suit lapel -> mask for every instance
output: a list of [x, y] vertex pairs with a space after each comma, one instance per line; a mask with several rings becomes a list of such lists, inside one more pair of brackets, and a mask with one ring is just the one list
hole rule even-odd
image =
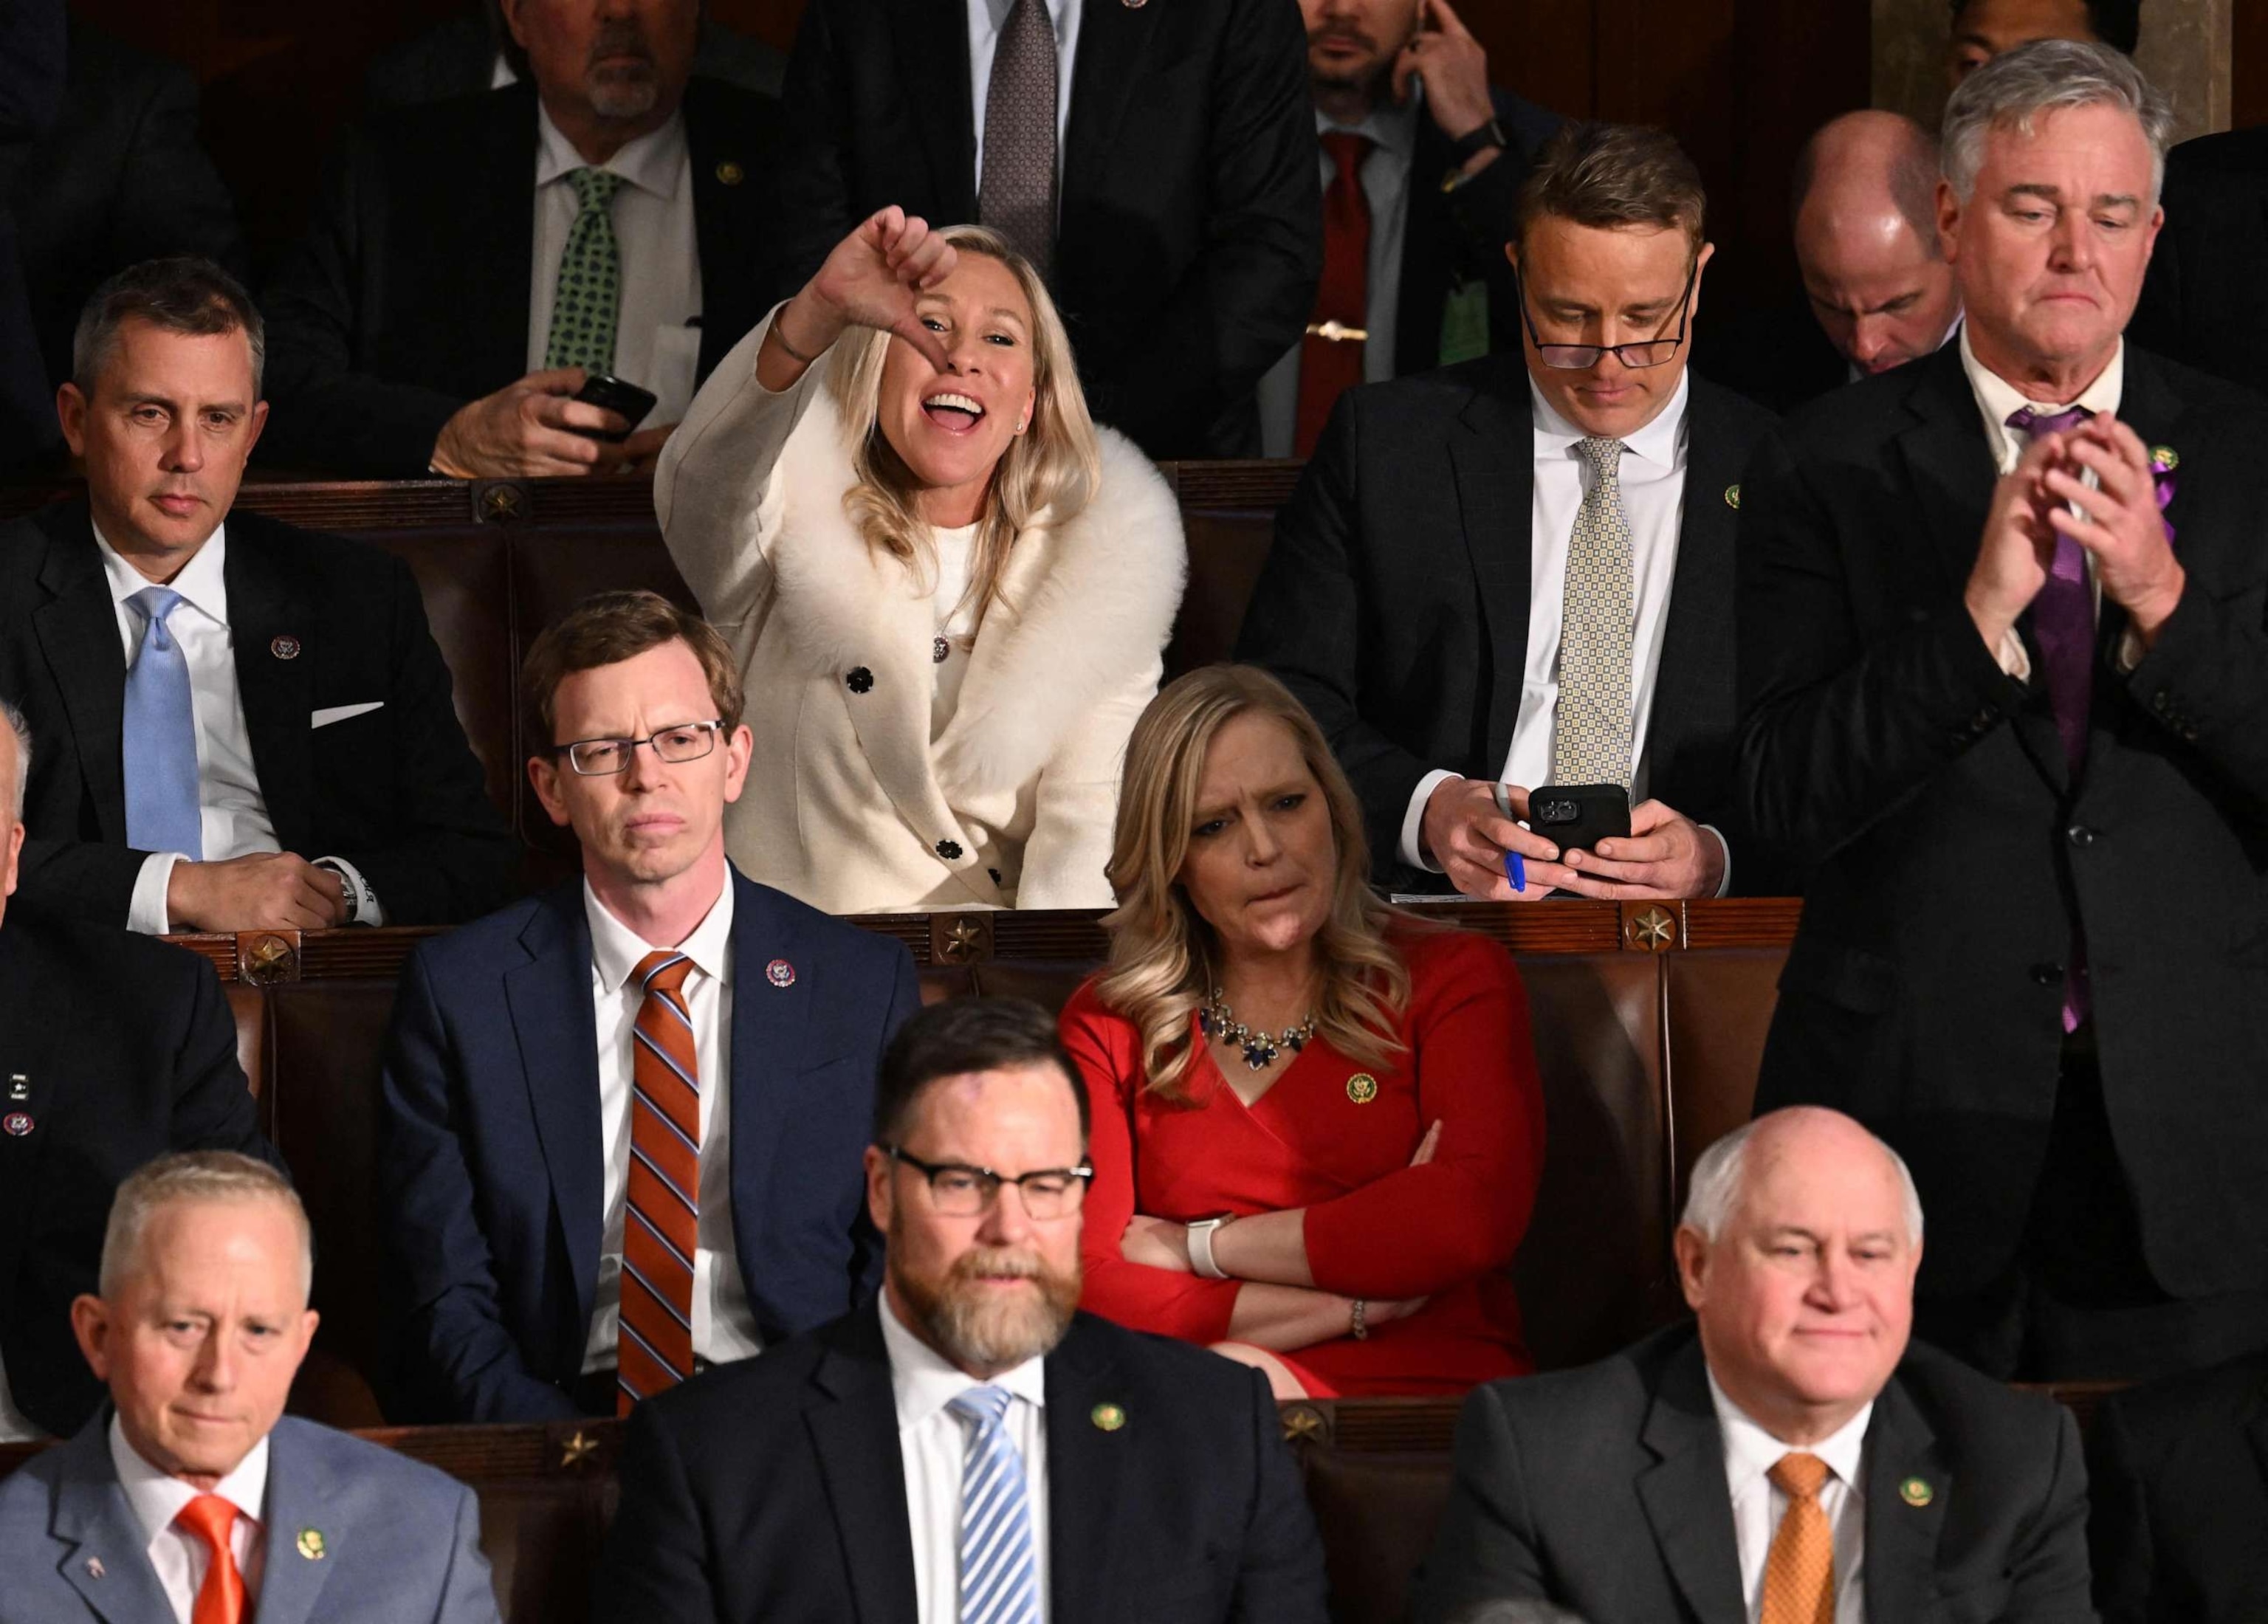
[[[1665, 787], [1663, 768], [1674, 769], [1687, 741], [1711, 731], [1712, 696], [1727, 689], [1734, 613], [1735, 512], [1729, 496], [1741, 474], [1740, 455], [1705, 382], [1692, 379], [1687, 410], [1687, 466], [1675, 562], [1645, 750], [1647, 791], [1654, 797], [1682, 791], [1675, 783]], [[1705, 819], [1712, 809], [1704, 805], [1680, 805], [1690, 816]]]
[[148, 1539], [119, 1484], [108, 1450], [109, 1406], [104, 1405], [81, 1432], [59, 1449], [62, 1462], [55, 1488], [50, 1532], [68, 1548], [61, 1553], [57, 1571], [83, 1600], [92, 1614], [107, 1624], [135, 1624], [173, 1617], [172, 1610], [147, 1555]]
[[927, 151], [940, 221], [974, 220], [976, 216], [975, 171], [976, 136], [969, 84], [969, 57], [966, 7], [937, 4], [937, 0], [891, 0], [891, 31], [895, 41], [902, 85]]
[[1745, 1608], [1720, 1435], [1709, 1394], [1699, 1343], [1695, 1339], [1666, 1365], [1650, 1407], [1641, 1439], [1658, 1459], [1638, 1480], [1638, 1495], [1665, 1565], [1699, 1624], [1744, 1624]]
[[1878, 1397], [1866, 1438], [1864, 1528], [1866, 1611], [1869, 1619], [1922, 1619], [1934, 1592], [1938, 1543], [1955, 1488], [1950, 1469], [1936, 1450], [1933, 1431], [1895, 1378]]
[[699, 373], [704, 379], [730, 349], [755, 325], [762, 313], [751, 302], [755, 283], [747, 270], [763, 258], [760, 153], [743, 145], [749, 130], [735, 129], [709, 82], [696, 77], [688, 84], [683, 107], [693, 190], [703, 309]]
[[751, 1303], [766, 1301], [759, 1282], [744, 1273], [768, 1253], [760, 1248], [760, 1229], [766, 1221], [770, 1174], [794, 1098], [795, 1084], [802, 1069], [804, 1037], [812, 1000], [832, 996], [827, 988], [814, 985], [807, 962], [785, 988], [770, 981], [768, 964], [778, 959], [795, 967], [804, 942], [765, 891], [730, 870], [735, 897], [732, 937], [733, 1000], [730, 1040], [731, 1209], [736, 1245]]
[[[60, 1104], [55, 1071], [57, 1034], [75, 1029], [77, 999], [70, 979], [49, 973], [48, 959], [30, 944], [31, 924], [24, 922], [0, 930], [0, 986], [11, 988], [8, 998], [0, 1001], [0, 1115], [25, 1115], [34, 1124], [32, 1131], [21, 1135], [0, 1133], [0, 1282], [12, 1289], [27, 1223], [26, 1216]], [[0, 1311], [10, 1305], [0, 1295]]]
[[[1051, 1617], [1065, 1620], [1108, 1617], [1109, 1606], [1128, 1586], [1111, 1564], [1120, 1542], [1113, 1536], [1126, 1511], [1128, 1481], [1143, 1453], [1139, 1437], [1144, 1418], [1130, 1412], [1115, 1356], [1088, 1321], [1078, 1317], [1063, 1341], [1043, 1362], [1046, 1401], [1044, 1423], [1048, 1451]], [[1105, 1401], [1115, 1403], [1127, 1418], [1123, 1427], [1107, 1430], [1094, 1421], [1095, 1409]]]
[[[1148, 51], [1175, 8], [1168, 5], [1132, 5], [1086, 4], [1082, 12], [1060, 173], [1064, 178], [1060, 215], [1067, 221], [1082, 178], [1105, 176], [1112, 173], [1111, 158], [1131, 92], [1141, 77]], [[964, 8], [946, 7], [958, 21]]]
[[542, 899], [519, 939], [528, 960], [505, 972], [504, 982], [527, 1092], [577, 1292], [575, 1327], [588, 1333], [604, 1223], [602, 1143], [595, 1032], [591, 1007], [591, 943], [579, 880], [560, 886]]
[[1440, 176], [1447, 167], [1447, 143], [1430, 116], [1420, 114], [1407, 190], [1408, 208], [1396, 313], [1395, 376], [1410, 376], [1441, 365], [1441, 327], [1452, 270], [1448, 195], [1426, 178]]
[[287, 566], [259, 518], [245, 514], [230, 519], [224, 567], [234, 667], [262, 799], [283, 850], [311, 853], [315, 850], [311, 723], [314, 665], [327, 657], [323, 621], [287, 578]]
[[[264, 1565], [257, 1612], [258, 1624], [306, 1624], [320, 1616], [317, 1607], [328, 1577], [353, 1532], [336, 1512], [337, 1480], [305, 1444], [293, 1422], [286, 1419], [272, 1432], [263, 1525]], [[320, 1538], [320, 1545], [305, 1539], [311, 1533]]]
[[493, 389], [527, 372], [530, 290], [534, 256], [533, 209], [539, 137], [537, 98], [532, 83], [525, 81], [479, 100], [472, 140], [457, 156], [458, 184], [439, 189], [465, 211], [453, 222], [461, 257], [434, 255], [446, 262], [480, 267], [480, 274], [451, 277], [451, 304], [461, 315], [450, 332], [449, 342], [466, 349], [462, 372], [468, 378], [487, 379], [475, 392]]
[[122, 753], [125, 662], [114, 606], [85, 504], [73, 502], [39, 517], [48, 540], [39, 583], [51, 596], [32, 615], [36, 636], [68, 716], [79, 767], [104, 841], [122, 846], [127, 841]]
[[1485, 757], [1480, 763], [1460, 763], [1462, 769], [1494, 777], [1502, 770], [1517, 720], [1527, 650], [1533, 552], [1533, 421], [1524, 372], [1516, 362], [1498, 367], [1495, 384], [1475, 393], [1449, 442], [1463, 533], [1481, 607], [1480, 644], [1490, 665]]
[[871, 1303], [823, 1334], [835, 1341], [814, 1370], [812, 1381], [824, 1396], [804, 1414], [839, 1538], [859, 1624], [897, 1624], [917, 1614], [910, 1529], [893, 1386], [876, 1304]]

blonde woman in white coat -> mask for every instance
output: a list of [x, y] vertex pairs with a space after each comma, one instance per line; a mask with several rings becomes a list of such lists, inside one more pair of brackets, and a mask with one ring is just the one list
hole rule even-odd
[[746, 790], [726, 815], [727, 851], [744, 873], [831, 913], [965, 908], [1101, 908], [1114, 901], [1107, 877], [1122, 756], [1133, 724], [1155, 690], [1186, 568], [1179, 510], [1160, 474], [1127, 439], [1091, 423], [1060, 320], [1038, 276], [995, 234], [968, 226], [936, 231], [893, 207], [869, 219], [836, 247], [812, 281], [729, 354], [698, 395], [659, 463], [654, 493], [664, 534], [681, 572], [742, 663], [755, 749]]

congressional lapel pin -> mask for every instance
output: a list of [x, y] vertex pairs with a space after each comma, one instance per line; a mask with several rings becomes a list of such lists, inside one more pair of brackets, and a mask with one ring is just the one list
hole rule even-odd
[[33, 1131], [35, 1124], [32, 1116], [25, 1113], [13, 1113], [0, 1120], [0, 1128], [11, 1136], [22, 1138]]
[[302, 1557], [309, 1561], [321, 1561], [327, 1554], [326, 1539], [320, 1530], [310, 1527], [300, 1530], [296, 1539], [296, 1548]]
[[1104, 1402], [1096, 1405], [1091, 1412], [1091, 1420], [1096, 1428], [1106, 1432], [1114, 1432], [1122, 1429], [1126, 1423], [1126, 1412], [1116, 1403]]
[[718, 164], [715, 170], [715, 175], [719, 183], [727, 187], [737, 187], [743, 180], [745, 173], [741, 165], [734, 161], [726, 158]]
[[1933, 1489], [1926, 1481], [1918, 1476], [1904, 1479], [1899, 1487], [1899, 1494], [1904, 1503], [1918, 1509], [1928, 1506], [1933, 1498]]
[[784, 989], [792, 986], [797, 979], [794, 966], [785, 959], [774, 959], [766, 966], [766, 976], [770, 984], [777, 988]]
[[28, 1078], [25, 1074], [11, 1074], [9, 1081], [8, 1098], [11, 1102], [22, 1102], [28, 1099], [29, 1094]]
[[1739, 511], [1741, 505], [1741, 485], [1735, 484], [1727, 488], [1724, 494], [1724, 499], [1727, 506], [1735, 511]]
[[270, 651], [274, 658], [283, 660], [295, 659], [301, 652], [302, 645], [299, 638], [288, 635], [280, 635], [271, 640]]
[[1379, 1094], [1379, 1085], [1375, 1077], [1368, 1073], [1359, 1072], [1349, 1077], [1345, 1086], [1347, 1096], [1356, 1105], [1366, 1105], [1374, 1100]]
[[85, 1565], [85, 1570], [91, 1578], [99, 1580], [106, 1576], [107, 1569], [99, 1557], [88, 1557]]

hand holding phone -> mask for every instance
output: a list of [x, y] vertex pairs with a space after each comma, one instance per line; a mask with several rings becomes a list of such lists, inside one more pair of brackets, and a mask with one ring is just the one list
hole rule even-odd
[[653, 393], [610, 374], [591, 374], [573, 400], [615, 412], [625, 421], [627, 427], [620, 435], [579, 430], [608, 443], [622, 444], [653, 408], [658, 398]]

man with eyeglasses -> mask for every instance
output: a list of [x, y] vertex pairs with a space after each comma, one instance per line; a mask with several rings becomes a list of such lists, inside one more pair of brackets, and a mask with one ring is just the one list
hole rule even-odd
[[[1733, 816], [1732, 550], [1741, 467], [1771, 420], [1761, 408], [1689, 374], [1689, 345], [1710, 254], [1700, 176], [1672, 139], [1658, 131], [1594, 123], [1568, 127], [1544, 146], [1521, 192], [1509, 257], [1520, 278], [1524, 366], [1504, 356], [1348, 392], [1285, 509], [1240, 639], [1240, 655], [1279, 674], [1321, 724], [1362, 799], [1376, 878], [1396, 891], [1446, 890], [1488, 900], [1714, 896], [1727, 889], [1741, 841]], [[1544, 786], [1618, 786], [1631, 794], [1631, 834], [1577, 851], [1527, 827], [1530, 790]], [[1767, 889], [1763, 866], [1746, 864], [1742, 889]], [[1524, 889], [1513, 888], [1507, 853], [1524, 858]]]
[[868, 1209], [889, 1245], [880, 1298], [756, 1362], [705, 1376], [637, 1410], [621, 1460], [621, 1502], [596, 1590], [596, 1624], [695, 1619], [728, 1624], [789, 1620], [863, 1620], [863, 1624], [1320, 1624], [1326, 1615], [1322, 1550], [1263, 1377], [1195, 1346], [1132, 1333], [1078, 1310], [1088, 1104], [1049, 1014], [1021, 999], [961, 999], [928, 1009], [906, 1024], [884, 1058], [865, 1164]]
[[895, 941], [836, 921], [734, 873], [723, 853], [722, 816], [751, 766], [736, 660], [714, 628], [652, 592], [608, 592], [588, 599], [535, 641], [524, 665], [534, 788], [549, 816], [580, 840], [579, 879], [420, 945], [403, 968], [384, 1067], [379, 1170], [407, 1316], [396, 1418], [508, 1422], [618, 1414], [706, 1366], [750, 1356], [858, 1303], [880, 1278], [880, 1241], [865, 1212], [856, 1171], [882, 1048], [920, 999], [909, 953]]

